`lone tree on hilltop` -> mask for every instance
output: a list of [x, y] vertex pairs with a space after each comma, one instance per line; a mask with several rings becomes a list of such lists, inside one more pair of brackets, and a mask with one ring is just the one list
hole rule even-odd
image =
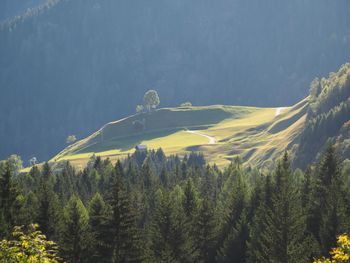
[[160, 100], [157, 91], [153, 90], [148, 90], [145, 94], [143, 99], [144, 105], [145, 108], [149, 111], [156, 108], [160, 103]]
[[66, 139], [66, 143], [69, 144], [71, 144], [77, 141], [77, 139], [75, 135], [69, 135]]

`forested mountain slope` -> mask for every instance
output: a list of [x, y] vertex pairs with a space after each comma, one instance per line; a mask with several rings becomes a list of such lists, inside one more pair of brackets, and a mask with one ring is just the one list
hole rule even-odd
[[328, 78], [315, 79], [311, 84], [310, 91], [310, 104], [304, 131], [300, 137], [300, 144], [296, 151], [294, 165], [303, 167], [318, 158], [318, 154], [330, 143], [337, 145], [341, 154], [342, 158], [350, 158], [350, 64], [348, 63], [341, 67], [336, 73], [330, 73]]
[[175, 1], [165, 0], [137, 1], [121, 0], [56, 0], [51, 8], [30, 14], [2, 27], [0, 31], [0, 87], [2, 91], [0, 98], [0, 158], [17, 152], [26, 159], [35, 154], [40, 160], [47, 159], [60, 149], [68, 135], [74, 134], [82, 138], [109, 121], [131, 114], [146, 89], [155, 88], [159, 92], [163, 106], [174, 106], [189, 99], [196, 105], [220, 104], [268, 106], [292, 105], [305, 96], [310, 82], [314, 77], [326, 74], [350, 59], [350, 18], [348, 14], [350, 2], [346, 0], [335, 1], [305, 0], [285, 1], [269, 0], [265, 1], [225, 0], [217, 2], [210, 1], [182, 0]]

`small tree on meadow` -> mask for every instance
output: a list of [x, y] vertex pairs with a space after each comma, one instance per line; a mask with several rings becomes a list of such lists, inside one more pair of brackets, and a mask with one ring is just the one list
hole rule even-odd
[[144, 105], [145, 108], [149, 111], [156, 108], [160, 103], [160, 100], [157, 91], [153, 90], [150, 90], [146, 92], [143, 99]]
[[77, 139], [75, 135], [69, 135], [66, 140], [67, 145], [68, 144], [71, 144], [75, 142]]
[[136, 108], [136, 113], [142, 113], [144, 109], [144, 106], [142, 105], [137, 105]]

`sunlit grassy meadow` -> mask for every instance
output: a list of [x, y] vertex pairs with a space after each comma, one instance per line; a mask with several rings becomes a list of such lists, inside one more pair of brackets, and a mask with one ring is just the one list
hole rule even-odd
[[[53, 163], [68, 159], [74, 165], [79, 168], [83, 167], [93, 154], [113, 160], [124, 157], [133, 152], [136, 145], [145, 143], [149, 149], [155, 149], [162, 148], [166, 154], [177, 154], [181, 156], [192, 151], [201, 151], [210, 162], [214, 162], [220, 166], [227, 165], [235, 156], [240, 155], [246, 163], [253, 164], [263, 167], [268, 167], [271, 160], [277, 157], [296, 140], [305, 120], [305, 108], [307, 104], [307, 98], [292, 107], [282, 108], [264, 108], [229, 106], [218, 105], [197, 107], [164, 108], [153, 112], [136, 115], [114, 122], [109, 123], [90, 136], [68, 147], [52, 159]], [[133, 123], [138, 120], [144, 122], [146, 127], [141, 131], [135, 130]], [[209, 137], [215, 139], [215, 143], [209, 144]]]

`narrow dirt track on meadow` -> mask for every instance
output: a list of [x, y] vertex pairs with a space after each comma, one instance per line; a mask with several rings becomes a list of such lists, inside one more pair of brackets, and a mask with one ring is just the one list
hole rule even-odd
[[209, 140], [208, 144], [216, 144], [216, 140], [215, 137], [210, 136], [200, 133], [196, 131], [190, 130], [186, 130], [186, 132], [193, 134], [195, 134], [205, 137]]

